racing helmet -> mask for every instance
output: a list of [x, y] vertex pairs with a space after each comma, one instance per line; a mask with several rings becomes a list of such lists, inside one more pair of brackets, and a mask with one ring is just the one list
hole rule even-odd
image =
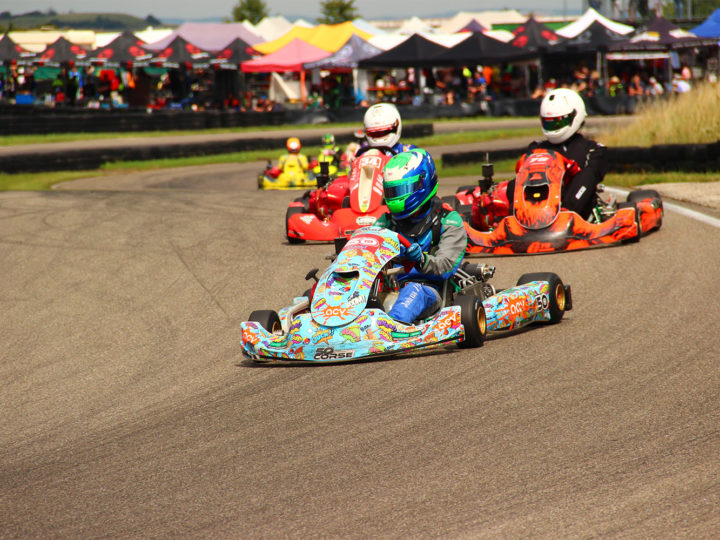
[[329, 134], [326, 134], [322, 137], [321, 142], [324, 147], [334, 147], [335, 145], [335, 138], [333, 134], [327, 133]]
[[437, 191], [437, 173], [434, 161], [428, 152], [422, 149], [414, 149], [394, 155], [386, 164], [383, 170], [383, 186], [385, 202], [394, 218], [399, 219], [405, 219], [414, 215], [429, 201], [434, 197]]
[[550, 143], [557, 144], [563, 143], [575, 134], [584, 124], [587, 114], [583, 99], [576, 91], [565, 88], [558, 88], [550, 91], [543, 99], [540, 106], [540, 115], [543, 134]]
[[301, 146], [301, 141], [296, 137], [287, 138], [286, 145], [288, 152], [296, 154], [300, 152]]
[[396, 145], [400, 139], [402, 126], [401, 118], [398, 110], [394, 104], [388, 103], [379, 103], [373, 105], [366, 110], [364, 117], [365, 136], [370, 146], [377, 147], [392, 147]]

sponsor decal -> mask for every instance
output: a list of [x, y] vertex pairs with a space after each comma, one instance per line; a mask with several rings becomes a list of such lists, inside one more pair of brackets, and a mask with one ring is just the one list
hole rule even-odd
[[355, 355], [355, 350], [349, 350], [335, 351], [335, 349], [331, 347], [323, 347], [316, 349], [313, 358], [316, 360], [324, 360], [347, 359], [351, 358]]
[[575, 197], [578, 201], [586, 191], [586, 187], [584, 186], [582, 186], [578, 191], [575, 196]]
[[322, 312], [322, 316], [326, 318], [332, 317], [334, 316], [343, 318], [348, 316], [348, 308], [338, 306], [334, 307], [328, 307]]
[[356, 247], [375, 248], [379, 247], [380, 241], [376, 237], [366, 236], [356, 236], [349, 240], [345, 247], [348, 248]]
[[374, 224], [377, 218], [373, 216], [360, 216], [355, 219], [358, 226], [370, 226]]
[[392, 331], [391, 335], [393, 339], [405, 339], [415, 337], [420, 335], [423, 333], [420, 331], [410, 332], [406, 332]]
[[347, 305], [348, 309], [364, 303], [365, 299], [365, 298], [358, 293], [357, 292], [353, 294], [353, 295], [348, 301], [346, 305]]
[[510, 303], [509, 304], [509, 310], [511, 314], [516, 315], [523, 315], [526, 311], [525, 302], [525, 298], [520, 298]]
[[300, 220], [309, 225], [315, 218], [315, 216], [311, 215], [304, 215], [300, 217]]

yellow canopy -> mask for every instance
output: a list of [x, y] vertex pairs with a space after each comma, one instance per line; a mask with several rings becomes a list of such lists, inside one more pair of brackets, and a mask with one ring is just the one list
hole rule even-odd
[[333, 25], [321, 24], [311, 28], [295, 26], [284, 35], [274, 40], [254, 45], [253, 48], [263, 54], [268, 54], [274, 52], [287, 44], [297, 37], [302, 40], [328, 52], [333, 53], [340, 49], [354, 33], [367, 41], [372, 35], [356, 27], [350, 20], [346, 22]]

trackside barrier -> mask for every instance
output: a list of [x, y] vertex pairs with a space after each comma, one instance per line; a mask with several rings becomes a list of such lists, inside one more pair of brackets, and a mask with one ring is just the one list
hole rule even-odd
[[[285, 149], [287, 137], [254, 138], [238, 135], [238, 137], [204, 142], [161, 144], [133, 144], [129, 142], [127, 146], [120, 146], [109, 148], [80, 148], [76, 150], [50, 151], [12, 155], [0, 155], [0, 173], [43, 172], [66, 170], [91, 170], [99, 168], [103, 163], [126, 161], [137, 161], [210, 155], [255, 150], [268, 150], [267, 159], [276, 159]], [[433, 135], [433, 124], [411, 124], [403, 127], [403, 135], [409, 139]], [[354, 130], [348, 129], [342, 132], [335, 130], [336, 142], [343, 145], [352, 139]], [[319, 146], [320, 137], [301, 137], [302, 146]]]
[[[655, 172], [674, 171], [701, 172], [720, 171], [720, 141], [712, 143], [702, 144], [673, 144], [648, 147], [608, 147], [608, 158], [610, 162], [610, 172], [630, 172], [651, 171]], [[463, 152], [442, 154], [443, 166], [485, 162], [487, 151], [469, 151]], [[519, 158], [527, 148], [523, 147], [490, 152], [490, 161]]]

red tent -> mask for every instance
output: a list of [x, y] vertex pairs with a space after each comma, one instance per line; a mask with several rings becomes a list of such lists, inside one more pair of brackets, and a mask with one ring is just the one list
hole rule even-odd
[[322, 59], [332, 54], [310, 44], [298, 38], [295, 38], [285, 46], [263, 57], [246, 61], [241, 64], [241, 68], [243, 72], [299, 72], [303, 73], [303, 64]]

